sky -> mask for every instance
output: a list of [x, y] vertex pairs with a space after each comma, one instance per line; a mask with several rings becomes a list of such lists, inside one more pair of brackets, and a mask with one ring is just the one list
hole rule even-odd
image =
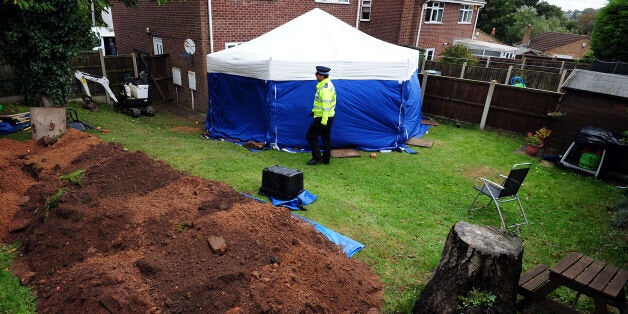
[[598, 9], [603, 7], [609, 2], [606, 0], [545, 0], [550, 4], [561, 7], [563, 11], [576, 10], [582, 10], [586, 8], [593, 8]]

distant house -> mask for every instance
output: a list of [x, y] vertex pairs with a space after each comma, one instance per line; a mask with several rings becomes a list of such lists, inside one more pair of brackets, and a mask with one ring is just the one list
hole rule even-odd
[[483, 0], [456, 0], [428, 1], [424, 0], [416, 1], [382, 1], [371, 4], [371, 1], [362, 0], [362, 10], [367, 2], [370, 10], [367, 15], [361, 14], [360, 19], [359, 29], [377, 38], [404, 46], [417, 47], [425, 50], [427, 60], [432, 60], [440, 55], [444, 49], [453, 44], [455, 40], [472, 39], [476, 30], [477, 21], [479, 13], [487, 2]]
[[565, 59], [581, 59], [590, 49], [589, 44], [590, 40], [587, 36], [567, 33], [551, 32], [544, 33], [534, 37], [530, 37], [530, 26], [528, 26], [522, 40], [514, 45], [522, 49], [519, 53], [526, 54], [540, 55]]
[[487, 2], [483, 0], [444, 0], [440, 1], [422, 0], [413, 1], [327, 0], [221, 1], [190, 0], [182, 1], [170, 1], [160, 6], [153, 0], [137, 0], [137, 8], [129, 8], [119, 4], [112, 8], [113, 21], [116, 28], [116, 46], [119, 54], [128, 54], [140, 50], [154, 55], [168, 54], [176, 85], [178, 102], [193, 105], [194, 110], [207, 111], [208, 103], [206, 55], [238, 45], [261, 35], [315, 8], [320, 8], [356, 28], [379, 39], [403, 46], [423, 48], [430, 61], [457, 40], [472, 39], [475, 32], [479, 12]]

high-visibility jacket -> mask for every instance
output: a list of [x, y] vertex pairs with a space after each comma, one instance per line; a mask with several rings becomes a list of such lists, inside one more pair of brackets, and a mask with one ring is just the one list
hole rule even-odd
[[314, 103], [312, 111], [314, 118], [321, 117], [321, 124], [326, 125], [329, 117], [335, 117], [336, 95], [334, 86], [330, 79], [327, 78], [317, 83], [316, 87], [316, 91], [314, 99]]

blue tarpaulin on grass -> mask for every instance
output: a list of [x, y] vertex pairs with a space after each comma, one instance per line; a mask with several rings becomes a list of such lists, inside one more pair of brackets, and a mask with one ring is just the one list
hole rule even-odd
[[304, 220], [312, 224], [316, 229], [318, 231], [325, 235], [329, 240], [338, 245], [342, 246], [344, 253], [349, 257], [351, 257], [365, 247], [365, 245], [328, 228], [317, 223], [302, 216], [293, 213], [293, 215]]
[[299, 210], [303, 209], [303, 206], [313, 203], [317, 198], [317, 196], [313, 194], [306, 190], [305, 190], [296, 197], [290, 200], [278, 200], [272, 196], [268, 196], [274, 206], [281, 206], [289, 208], [293, 210]]

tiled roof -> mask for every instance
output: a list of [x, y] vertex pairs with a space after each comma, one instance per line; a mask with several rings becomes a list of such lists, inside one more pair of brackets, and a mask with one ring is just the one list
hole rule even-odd
[[588, 39], [588, 37], [584, 35], [570, 34], [566, 33], [552, 32], [547, 32], [531, 38], [528, 48], [541, 51], [545, 51], [552, 48], [558, 47], [580, 40], [584, 39]]

